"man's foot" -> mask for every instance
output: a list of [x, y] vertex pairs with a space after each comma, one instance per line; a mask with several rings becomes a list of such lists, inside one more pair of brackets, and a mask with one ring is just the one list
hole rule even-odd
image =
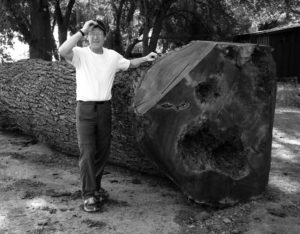
[[99, 191], [97, 191], [95, 192], [95, 196], [98, 202], [100, 203], [104, 201], [108, 200], [109, 196], [108, 192], [104, 189], [102, 188], [100, 188]]
[[99, 203], [98, 203], [96, 198], [94, 197], [90, 197], [84, 200], [84, 202], [83, 207], [84, 211], [89, 212], [96, 212], [100, 210], [100, 208]]

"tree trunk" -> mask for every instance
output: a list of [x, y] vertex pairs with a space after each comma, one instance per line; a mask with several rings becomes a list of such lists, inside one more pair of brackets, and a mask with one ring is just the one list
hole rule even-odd
[[29, 48], [30, 58], [40, 58], [48, 61], [52, 61], [52, 56], [53, 44], [51, 41], [52, 36], [51, 32], [50, 17], [48, 5], [48, 0], [34, 0], [30, 1], [31, 5], [31, 10], [30, 14], [31, 18], [31, 30], [30, 28], [31, 36], [31, 40], [29, 43]]
[[112, 49], [116, 51], [122, 55], [124, 54], [124, 52], [122, 44], [122, 38], [120, 33], [120, 29], [115, 29], [117, 30], [111, 31], [109, 32], [106, 38], [106, 40], [104, 46], [110, 49]]
[[143, 49], [143, 55], [147, 55], [150, 51], [149, 46], [149, 36], [150, 28], [148, 20], [146, 20], [146, 22], [143, 27], [143, 37], [142, 41]]
[[73, 7], [75, 3], [75, 0], [69, 0], [65, 14], [63, 16], [62, 10], [61, 12], [60, 2], [58, 1], [55, 2], [55, 12], [58, 28], [59, 45], [61, 45], [66, 41], [67, 37], [68, 30], [71, 14]]
[[[154, 174], [160, 173], [152, 161], [156, 163], [167, 176], [178, 185], [187, 196], [198, 202], [212, 204], [231, 204], [260, 194], [265, 190], [269, 175], [276, 86], [274, 64], [269, 48], [256, 45], [208, 42], [191, 42], [190, 44], [177, 51], [171, 52], [161, 59], [144, 75], [149, 67], [144, 67], [116, 74], [113, 92], [113, 137], [110, 162], [137, 170]], [[52, 63], [39, 60], [28, 60], [10, 64], [0, 64], [0, 114], [23, 131], [51, 145], [58, 150], [78, 156], [75, 122], [75, 90], [74, 69], [65, 63], [59, 62]], [[138, 78], [141, 83], [137, 85]]]
[[155, 18], [155, 20], [153, 24], [153, 29], [151, 38], [149, 44], [149, 52], [154, 51], [156, 50], [157, 44], [162, 28], [164, 19], [168, 13], [169, 10], [171, 6], [175, 1], [173, 0], [168, 0], [162, 2], [160, 9], [157, 14]]
[[[41, 141], [46, 143], [57, 150], [70, 155], [78, 156], [77, 138], [75, 124], [75, 109], [76, 105], [75, 92], [75, 71], [72, 66], [65, 62], [48, 62], [40, 60], [26, 60], [10, 64], [0, 64], [0, 115], [8, 119], [7, 124], [12, 124], [19, 129], [27, 134], [34, 136]], [[117, 73], [113, 90], [113, 129], [112, 133], [113, 137], [111, 151], [110, 163], [153, 174], [161, 174], [156, 166], [148, 159], [143, 154], [136, 146], [135, 131], [132, 124], [135, 120], [135, 114], [130, 106], [134, 90], [133, 84], [140, 78], [148, 67], [141, 67], [141, 68], [119, 73]]]
[[59, 45], [61, 45], [66, 41], [67, 37], [67, 28], [63, 25], [59, 25], [58, 29], [59, 28], [58, 32], [60, 33], [58, 35], [59, 39]]
[[159, 15], [154, 24], [151, 37], [150, 38], [149, 47], [148, 52], [151, 52], [156, 50], [157, 44], [161, 30], [162, 30], [163, 16], [161, 15]]
[[132, 52], [132, 51], [137, 43], [141, 42], [140, 41], [139, 39], [136, 39], [132, 42], [134, 43], [129, 44], [125, 52], [125, 53], [124, 57], [127, 58], [129, 58]]

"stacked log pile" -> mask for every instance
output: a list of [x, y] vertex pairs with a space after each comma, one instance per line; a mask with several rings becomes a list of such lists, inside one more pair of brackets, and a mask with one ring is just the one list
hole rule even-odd
[[[34, 136], [39, 140], [48, 144], [57, 150], [71, 155], [78, 156], [78, 150], [75, 121], [75, 114], [76, 102], [75, 91], [76, 87], [75, 80], [75, 69], [70, 65], [64, 62], [48, 62], [34, 59], [36, 60], [25, 60], [14, 63], [0, 64], [0, 115], [8, 121], [6, 124], [10, 125], [14, 125], [20, 130], [27, 134]], [[147, 65], [138, 69], [134, 69], [117, 74], [113, 90], [113, 129], [112, 133], [113, 137], [111, 152], [110, 162], [133, 169], [153, 174], [160, 174], [156, 166], [148, 159], [143, 154], [136, 145], [134, 130], [135, 115], [131, 106], [131, 100], [134, 93], [134, 85], [147, 69]]]

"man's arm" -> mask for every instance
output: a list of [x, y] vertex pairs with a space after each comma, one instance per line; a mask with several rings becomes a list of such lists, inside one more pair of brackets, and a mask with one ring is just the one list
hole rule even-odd
[[[73, 53], [72, 49], [76, 46], [78, 42], [82, 37], [83, 36], [81, 32], [77, 32], [73, 35], [60, 46], [58, 52], [59, 50], [59, 54], [67, 60], [72, 61], [73, 57]], [[90, 28], [95, 22], [91, 20], [90, 20], [86, 22], [85, 23], [81, 30], [84, 34], [87, 34], [89, 32]]]
[[157, 58], [157, 54], [153, 52], [152, 52], [147, 55], [148, 56], [143, 57], [130, 60], [130, 64], [129, 68], [136, 68], [142, 64], [142, 63], [147, 62], [153, 61]]

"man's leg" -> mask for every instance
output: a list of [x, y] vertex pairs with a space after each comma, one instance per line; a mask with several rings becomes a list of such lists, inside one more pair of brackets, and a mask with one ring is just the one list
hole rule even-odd
[[96, 149], [95, 166], [97, 181], [97, 188], [98, 192], [101, 187], [101, 182], [105, 164], [108, 160], [109, 154], [110, 154], [111, 132], [111, 104], [110, 102], [107, 102], [103, 103], [97, 104], [97, 140]]
[[96, 106], [92, 103], [78, 102], [76, 110], [76, 124], [78, 140], [80, 152], [79, 163], [81, 183], [82, 183], [82, 194], [84, 199], [94, 196], [94, 192], [97, 190], [95, 165], [96, 145]]

